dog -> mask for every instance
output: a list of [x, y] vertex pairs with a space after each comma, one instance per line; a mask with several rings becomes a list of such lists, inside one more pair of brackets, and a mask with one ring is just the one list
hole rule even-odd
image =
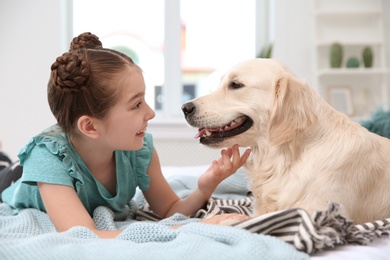
[[237, 64], [223, 76], [217, 89], [210, 94], [196, 98], [182, 105], [182, 110], [189, 125], [199, 129], [196, 137], [200, 139], [200, 143], [215, 148], [230, 147], [236, 143], [241, 147], [251, 147], [252, 153], [245, 165], [254, 199], [254, 216], [285, 209], [301, 208], [310, 213], [326, 210], [331, 202], [340, 205], [342, 215], [357, 224], [390, 217], [390, 140], [373, 133], [334, 109], [312, 88], [305, 82], [296, 76], [289, 68], [279, 61], [271, 59], [251, 59]]

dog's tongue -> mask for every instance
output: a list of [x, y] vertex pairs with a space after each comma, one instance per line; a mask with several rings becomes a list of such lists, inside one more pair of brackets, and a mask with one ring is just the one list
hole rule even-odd
[[199, 138], [204, 135], [204, 134], [206, 131], [206, 129], [201, 129], [194, 137], [195, 139]]
[[202, 137], [206, 132], [207, 131], [212, 132], [216, 132], [221, 130], [222, 129], [217, 127], [215, 128], [207, 128], [199, 129], [199, 132], [193, 137], [196, 139]]

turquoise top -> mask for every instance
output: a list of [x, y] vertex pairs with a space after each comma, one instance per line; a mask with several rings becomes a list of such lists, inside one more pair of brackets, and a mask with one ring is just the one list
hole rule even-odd
[[128, 202], [132, 199], [135, 194], [137, 186], [142, 190], [148, 190], [150, 179], [146, 172], [149, 166], [153, 152], [153, 140], [151, 134], [146, 134], [144, 138], [144, 143], [142, 149], [135, 151], [115, 151], [116, 171], [117, 184], [115, 197], [92, 175], [92, 174], [84, 163], [71, 143], [68, 136], [61, 129], [58, 125], [54, 125], [31, 139], [29, 143], [21, 150], [18, 156], [23, 167], [23, 173], [21, 178], [2, 193], [2, 201], [16, 209], [33, 208], [46, 212], [44, 205], [37, 186], [37, 182], [56, 184], [69, 186], [74, 188], [87, 211], [92, 215], [94, 209], [100, 206], [107, 206], [116, 211], [121, 211]]

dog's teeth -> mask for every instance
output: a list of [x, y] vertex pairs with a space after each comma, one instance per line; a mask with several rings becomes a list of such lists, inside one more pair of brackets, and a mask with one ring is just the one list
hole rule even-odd
[[240, 118], [236, 118], [233, 122], [237, 123], [236, 124], [242, 121], [243, 119], [243, 117], [238, 117]]
[[208, 130], [206, 130], [204, 134], [206, 136], [211, 136], [212, 133]]

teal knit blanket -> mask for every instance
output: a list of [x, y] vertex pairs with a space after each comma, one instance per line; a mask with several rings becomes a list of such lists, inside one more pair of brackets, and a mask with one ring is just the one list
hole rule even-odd
[[370, 118], [362, 122], [361, 123], [362, 126], [366, 128], [370, 131], [384, 137], [389, 138], [390, 138], [390, 110], [388, 110], [378, 109]]
[[[15, 216], [12, 209], [6, 204], [0, 204], [0, 259], [67, 259], [116, 259], [228, 259], [309, 259], [308, 255], [297, 250], [291, 245], [275, 237], [252, 233], [242, 229], [232, 227], [202, 224], [197, 218], [188, 218], [182, 215], [178, 214], [158, 222], [136, 220], [136, 213], [143, 202], [140, 195], [130, 202], [123, 212], [116, 213], [105, 207], [100, 207], [95, 210], [93, 218], [98, 228], [106, 230], [119, 229], [123, 231], [116, 239], [101, 239], [88, 229], [83, 227], [75, 227], [65, 232], [57, 233], [47, 214], [34, 209], [24, 209]], [[242, 186], [230, 181], [222, 183], [218, 191], [223, 198], [236, 198], [241, 196]], [[172, 185], [181, 196], [185, 195], [191, 187], [187, 185], [182, 185], [176, 180]], [[169, 225], [185, 225], [177, 230], [171, 229]]]

